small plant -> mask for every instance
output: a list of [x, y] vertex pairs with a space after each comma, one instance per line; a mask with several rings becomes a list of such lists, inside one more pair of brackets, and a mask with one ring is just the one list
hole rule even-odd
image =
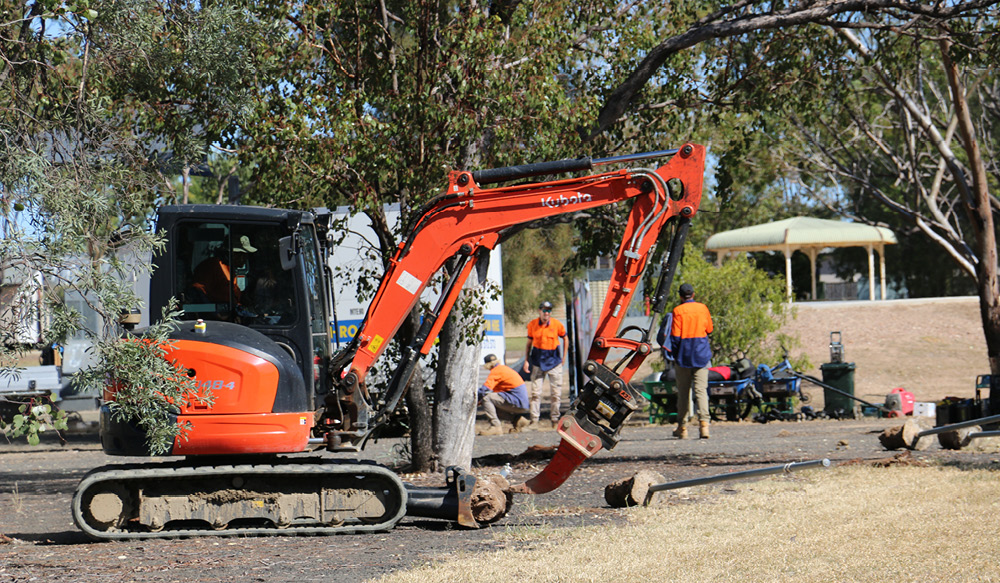
[[12, 493], [12, 507], [15, 513], [20, 514], [24, 513], [24, 501], [22, 497], [19, 492], [18, 482], [14, 482]]
[[67, 418], [66, 413], [52, 406], [47, 397], [37, 400], [33, 399], [20, 405], [17, 412], [9, 422], [0, 418], [0, 430], [9, 438], [14, 439], [25, 435], [29, 444], [36, 445], [40, 442], [40, 434], [48, 430], [62, 431], [67, 429]]

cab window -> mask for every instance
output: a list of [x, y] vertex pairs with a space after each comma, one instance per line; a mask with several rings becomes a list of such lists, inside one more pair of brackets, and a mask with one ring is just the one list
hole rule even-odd
[[278, 248], [279, 229], [272, 225], [209, 223], [192, 223], [180, 225], [176, 254], [176, 271], [174, 296], [178, 297], [187, 318], [230, 321], [249, 325], [291, 326], [297, 315], [293, 300], [293, 279], [290, 274], [281, 270]]

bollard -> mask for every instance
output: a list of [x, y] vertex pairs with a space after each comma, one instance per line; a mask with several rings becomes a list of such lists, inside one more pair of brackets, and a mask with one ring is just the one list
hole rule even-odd
[[654, 493], [661, 491], [695, 486], [724, 481], [784, 473], [789, 473], [815, 467], [831, 467], [830, 459], [825, 459], [800, 462], [792, 462], [787, 464], [711, 476], [653, 485], [648, 488], [643, 505], [648, 506]]

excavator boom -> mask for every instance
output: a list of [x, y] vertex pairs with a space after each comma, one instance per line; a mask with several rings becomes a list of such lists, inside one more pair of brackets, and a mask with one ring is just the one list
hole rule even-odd
[[[621, 426], [642, 400], [628, 382], [650, 351], [648, 329], [639, 340], [619, 337], [620, 327], [647, 265], [648, 256], [672, 223], [676, 223], [654, 304], [660, 312], [692, 217], [696, 214], [701, 200], [705, 152], [703, 145], [686, 144], [675, 150], [600, 160], [572, 160], [475, 172], [451, 172], [447, 191], [424, 206], [402, 241], [351, 345], [332, 360], [339, 401], [318, 424], [331, 450], [349, 449], [369, 434], [399, 402], [420, 355], [427, 353], [475, 262], [523, 225], [552, 216], [575, 213], [628, 200], [633, 201], [604, 305], [595, 324], [595, 338], [584, 369], [590, 381], [557, 426], [563, 441], [553, 462], [537, 477], [519, 488], [519, 492], [541, 493], [559, 486], [582, 461], [603, 448], [615, 447]], [[436, 306], [425, 317], [414, 342], [404, 349], [403, 358], [381, 402], [367, 402], [368, 392], [364, 386], [365, 376], [416, 302], [427, 283], [451, 259], [455, 265]], [[667, 154], [673, 156], [657, 169], [624, 169], [575, 178], [485, 189], [482, 184], [550, 173], [588, 169], [598, 164], [633, 162]], [[606, 361], [612, 349], [624, 349], [628, 354], [620, 370], [612, 370]], [[343, 411], [358, 411], [356, 418], [347, 421]]]

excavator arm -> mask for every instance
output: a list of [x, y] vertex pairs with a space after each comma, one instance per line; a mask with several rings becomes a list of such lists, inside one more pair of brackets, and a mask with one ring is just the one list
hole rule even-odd
[[[604, 306], [595, 325], [595, 338], [584, 369], [590, 380], [557, 427], [563, 440], [554, 461], [540, 474], [521, 487], [521, 491], [540, 493], [559, 486], [582, 461], [603, 448], [613, 448], [624, 420], [638, 408], [640, 397], [628, 383], [650, 351], [648, 328], [638, 340], [621, 337], [618, 333], [629, 305], [639, 285], [651, 250], [673, 223], [673, 234], [654, 299], [654, 310], [661, 313], [691, 217], [697, 212], [702, 194], [705, 148], [687, 143], [678, 149], [613, 158], [569, 160], [472, 172], [451, 172], [446, 192], [427, 203], [408, 227], [354, 340], [330, 362], [335, 388], [330, 394], [316, 429], [331, 450], [355, 449], [399, 402], [421, 355], [427, 354], [477, 260], [526, 223], [633, 199]], [[376, 402], [365, 387], [364, 378], [397, 332], [432, 277], [448, 263], [451, 267], [438, 302], [424, 317], [413, 342], [406, 348], [384, 395]], [[560, 180], [488, 188], [484, 185], [547, 174], [587, 170], [599, 165], [624, 163], [669, 156], [669, 161], [655, 169], [625, 169]], [[624, 349], [627, 355], [615, 370], [606, 362], [612, 349]]]

